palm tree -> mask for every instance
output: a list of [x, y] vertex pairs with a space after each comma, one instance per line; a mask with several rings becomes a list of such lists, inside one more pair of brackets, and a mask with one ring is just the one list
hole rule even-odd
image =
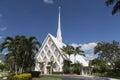
[[55, 66], [55, 62], [54, 61], [50, 61], [49, 63], [48, 61], [48, 65], [50, 65], [50, 74], [52, 74], [53, 69]]
[[39, 66], [41, 70], [41, 74], [42, 74], [44, 65], [44, 62], [38, 62], [39, 64]]
[[19, 68], [19, 72], [22, 73], [23, 70], [30, 69], [30, 71], [33, 66], [34, 66], [35, 62], [34, 64], [35, 60], [34, 58], [35, 56], [36, 51], [37, 53], [39, 46], [40, 48], [40, 44], [37, 40], [35, 36], [34, 38], [33, 36], [29, 38], [27, 38], [24, 36], [15, 36], [15, 38], [9, 37], [7, 37], [5, 38], [3, 43], [1, 43], [0, 47], [0, 51], [4, 51], [2, 50], [7, 49], [9, 56], [7, 54], [8, 59], [7, 57], [8, 61], [10, 57], [13, 56], [13, 62], [15, 65], [15, 69], [16, 73], [18, 73], [17, 71]]
[[21, 68], [23, 68], [26, 72], [26, 70], [29, 71], [33, 68], [31, 67], [34, 67], [35, 63], [35, 58], [34, 60], [35, 54], [36, 52], [37, 54], [38, 49], [40, 46], [41, 45], [40, 42], [37, 41], [36, 37], [33, 36], [29, 38], [27, 38], [24, 36], [20, 36], [20, 40], [19, 43], [20, 41], [19, 47], [20, 45], [20, 50], [18, 51], [21, 51], [20, 56], [22, 57], [19, 57], [23, 59], [19, 59], [23, 61], [21, 61], [22, 63]]
[[24, 59], [24, 67], [30, 70], [31, 70], [32, 66], [33, 68], [35, 64], [35, 58], [34, 60], [35, 54], [36, 54], [38, 50], [41, 45], [39, 41], [37, 41], [37, 38], [33, 36], [27, 39], [23, 40], [24, 44], [24, 48], [23, 49], [24, 53], [25, 53], [23, 57]]
[[14, 63], [15, 72], [17, 73], [17, 59], [16, 61], [17, 55], [15, 49], [16, 51], [16, 43], [14, 38], [10, 37], [7, 37], [5, 38], [3, 43], [1, 43], [0, 48], [1, 53], [4, 49], [7, 49], [9, 54], [10, 55], [6, 55], [6, 57], [9, 57], [7, 59], [9, 60], [11, 57], [9, 56], [12, 56], [12, 61], [14, 61], [11, 63]]
[[[11, 72], [14, 72], [15, 66], [15, 58], [13, 57], [15, 57], [13, 53], [9, 53], [5, 55], [5, 66], [9, 68], [7, 69]], [[17, 71], [16, 72], [17, 74]]]
[[74, 50], [73, 46], [67, 45], [68, 46], [63, 46], [63, 48], [61, 48], [61, 49], [63, 53], [63, 54], [67, 54], [69, 57], [69, 61], [70, 59], [71, 54], [75, 53], [74, 52]]
[[70, 68], [70, 73], [72, 73], [72, 70], [70, 57], [73, 53], [74, 54], [75, 51], [73, 46], [67, 45], [68, 46], [63, 46], [63, 48], [61, 48], [61, 49], [63, 53], [63, 54], [67, 54], [69, 56]]
[[114, 4], [115, 4], [112, 10], [112, 15], [113, 15], [120, 10], [120, 0], [106, 0], [106, 5], [108, 6]]
[[84, 53], [84, 51], [80, 49], [82, 47], [80, 46], [76, 47], [73, 47], [74, 59], [74, 64], [76, 60], [76, 55], [78, 54], [84, 56], [86, 55], [82, 53]]

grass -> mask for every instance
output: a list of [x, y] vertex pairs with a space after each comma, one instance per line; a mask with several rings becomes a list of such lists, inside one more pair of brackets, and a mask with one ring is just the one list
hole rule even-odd
[[56, 78], [48, 77], [43, 77], [41, 78], [37, 78], [34, 80], [62, 80], [60, 78]]

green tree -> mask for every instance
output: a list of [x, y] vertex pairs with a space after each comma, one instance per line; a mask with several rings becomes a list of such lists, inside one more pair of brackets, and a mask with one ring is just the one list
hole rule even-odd
[[74, 64], [73, 67], [74, 73], [79, 74], [81, 74], [81, 71], [83, 67], [83, 65], [78, 62]]
[[74, 60], [75, 63], [76, 61], [76, 55], [78, 54], [84, 56], [86, 55], [82, 53], [85, 53], [83, 52], [85, 51], [81, 50], [81, 46], [77, 46], [79, 47], [73, 47]]
[[61, 49], [63, 53], [63, 54], [67, 54], [69, 57], [69, 61], [70, 59], [70, 57], [73, 53], [74, 55], [74, 47], [69, 45], [65, 46], [64, 45], [62, 49], [61, 47]]
[[[13, 57], [15, 57], [13, 53], [9, 53], [5, 55], [5, 59], [4, 63], [5, 61], [6, 70], [9, 70], [10, 72], [14, 72], [15, 68], [15, 58]], [[16, 70], [16, 72], [17, 72], [17, 71]]]
[[63, 70], [64, 74], [66, 74], [70, 73], [70, 61], [66, 60], [64, 60], [63, 63]]
[[63, 46], [63, 48], [61, 48], [61, 49], [63, 53], [63, 54], [67, 54], [69, 56], [70, 68], [69, 66], [70, 70], [69, 68], [70, 72], [71, 73], [72, 73], [72, 69], [71, 64], [72, 63], [70, 59], [70, 57], [73, 53], [74, 54], [75, 51], [73, 46], [67, 45], [68, 46]]
[[105, 42], [101, 42], [97, 43], [97, 45], [94, 49], [94, 54], [98, 54], [98, 59], [105, 61], [108, 63], [110, 63], [112, 68], [114, 68], [115, 61], [120, 58], [120, 49], [119, 42], [116, 41], [112, 41], [112, 43]]
[[[24, 67], [23, 65], [24, 69], [31, 70], [33, 66], [34, 68], [35, 64], [35, 58], [34, 60], [35, 54], [36, 54], [38, 50], [41, 45], [39, 41], [38, 41], [36, 37], [32, 36], [33, 37], [25, 38], [25, 37], [21, 40], [22, 46], [21, 47], [23, 51], [21, 52], [24, 54], [21, 55], [23, 60], [23, 63]], [[23, 56], [22, 57], [22, 55], [23, 55]]]
[[120, 59], [119, 59], [115, 61], [115, 68], [116, 72], [118, 72], [120, 76]]
[[114, 5], [112, 11], [112, 15], [113, 15], [120, 10], [120, 0], [106, 0], [106, 2], [105, 2], [107, 6], [112, 5]]
[[107, 64], [106, 61], [100, 60], [97, 58], [94, 59], [89, 62], [90, 67], [94, 66], [93, 67], [93, 72], [98, 72], [103, 73], [107, 71], [108, 70], [108, 66], [105, 64]]
[[41, 70], [41, 74], [43, 74], [44, 63], [46, 62], [38, 62], [39, 64], [39, 66]]
[[[80, 46], [76, 47], [72, 47], [74, 46], [66, 45], [68, 46], [63, 46], [63, 48], [61, 49], [63, 53], [63, 54], [67, 54], [69, 56], [69, 60], [70, 60], [70, 57], [73, 53], [74, 57], [74, 63], [76, 59], [76, 56], [77, 54], [85, 56], [83, 53], [83, 52], [85, 52], [80, 49], [81, 47]], [[70, 62], [70, 66], [69, 69], [70, 67], [70, 71], [72, 74], [72, 69], [71, 62], [72, 61], [67, 61]], [[68, 65], [67, 67], [65, 64], [64, 69], [68, 67]], [[74, 69], [74, 68], [73, 67], [73, 69]]]
[[35, 58], [34, 60], [35, 54], [38, 50], [39, 46], [40, 48], [40, 44], [37, 40], [36, 37], [33, 36], [33, 37], [28, 38], [24, 36], [15, 36], [15, 38], [10, 37], [6, 37], [3, 42], [2, 42], [0, 46], [0, 50], [3, 51], [5, 49], [7, 49], [8, 54], [6, 56], [6, 62], [10, 62], [11, 64], [10, 66], [14, 65], [13, 70], [15, 69], [15, 71], [17, 74], [19, 70], [19, 73], [22, 73], [23, 70], [26, 71], [26, 69], [30, 69], [29, 70], [33, 67], [35, 63]]
[[[14, 69], [17, 74], [17, 55], [15, 49], [16, 51], [16, 46], [17, 46], [14, 38], [10, 37], [7, 37], [5, 38], [3, 43], [1, 43], [0, 48], [1, 53], [4, 49], [7, 49], [9, 54], [10, 55], [6, 55], [7, 59], [6, 57], [7, 61], [5, 62], [12, 63], [14, 63], [9, 65], [12, 66], [14, 64], [14, 68], [16, 69]], [[10, 60], [10, 61], [9, 62], [9, 60]], [[13, 61], [14, 62], [12, 62], [12, 61]]]
[[4, 68], [5, 68], [4, 64], [0, 63], [0, 69], [3, 73]]
[[53, 70], [54, 67], [55, 69], [55, 62], [51, 60], [52, 61], [48, 62], [48, 65], [50, 65], [50, 74], [52, 74]]

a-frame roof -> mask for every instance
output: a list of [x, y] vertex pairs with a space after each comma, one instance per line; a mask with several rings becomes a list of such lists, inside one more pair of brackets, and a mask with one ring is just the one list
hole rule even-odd
[[44, 41], [43, 42], [41, 47], [36, 55], [36, 58], [40, 57], [39, 56], [40, 51], [41, 51], [49, 37], [53, 42], [55, 46], [56, 44], [56, 48], [59, 50], [60, 54], [63, 58], [64, 59], [68, 58], [65, 56], [63, 56], [61, 49], [63, 46], [67, 46], [65, 44], [61, 42], [55, 37], [49, 33], [48, 34]]

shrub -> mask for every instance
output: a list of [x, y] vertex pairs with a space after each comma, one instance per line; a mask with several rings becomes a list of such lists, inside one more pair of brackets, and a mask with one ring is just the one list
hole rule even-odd
[[107, 74], [108, 78], [109, 76], [112, 77], [119, 77], [120, 75], [120, 73], [115, 72], [112, 70], [113, 71], [108, 71]]
[[65, 74], [69, 74], [70, 72], [70, 61], [66, 60], [65, 59], [63, 65], [64, 63], [63, 68], [64, 75]]
[[64, 74], [69, 74], [70, 72], [70, 66], [69, 68], [66, 64], [65, 66], [64, 64], [63, 69]]
[[28, 72], [32, 74], [32, 77], [39, 77], [40, 73], [40, 71], [30, 71], [32, 72]]
[[14, 80], [14, 75], [16, 74], [12, 73], [9, 73], [7, 77], [7, 80]]
[[79, 74], [81, 73], [82, 66], [83, 65], [79, 63], [75, 63], [73, 66], [74, 73]]
[[5, 67], [3, 64], [0, 64], [0, 69], [3, 73], [3, 71]]
[[14, 76], [14, 80], [31, 80], [31, 74], [27, 73], [22, 73], [24, 74], [16, 75]]

